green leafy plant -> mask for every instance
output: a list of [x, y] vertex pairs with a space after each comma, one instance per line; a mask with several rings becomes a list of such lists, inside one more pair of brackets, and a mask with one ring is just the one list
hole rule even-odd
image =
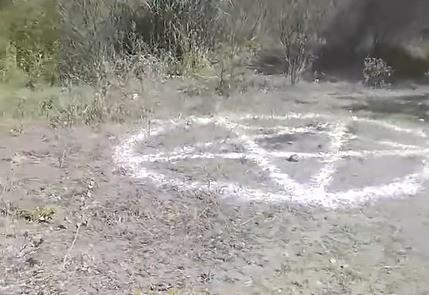
[[18, 1], [11, 1], [4, 5], [0, 9], [0, 16], [3, 28], [0, 32], [0, 50], [4, 52], [0, 57], [0, 68], [2, 81], [6, 81], [12, 77], [18, 69], [26, 75], [28, 80], [34, 83], [41, 81], [55, 82], [57, 74], [56, 68], [58, 60], [59, 40], [56, 1], [52, 0], [43, 0], [25, 1], [22, 0]]

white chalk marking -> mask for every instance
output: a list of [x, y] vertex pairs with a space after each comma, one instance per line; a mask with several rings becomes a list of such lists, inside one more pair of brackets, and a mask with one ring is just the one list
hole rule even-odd
[[[429, 179], [429, 167], [427, 161], [429, 157], [429, 146], [419, 146], [386, 141], [377, 142], [394, 149], [378, 150], [344, 151], [343, 147], [350, 140], [357, 136], [347, 133], [348, 120], [336, 122], [330, 116], [318, 114], [308, 114], [290, 113], [283, 116], [257, 115], [247, 114], [243, 115], [231, 114], [220, 115], [215, 117], [200, 117], [192, 116], [182, 120], [172, 120], [168, 121], [154, 120], [151, 132], [151, 137], [170, 133], [177, 128], [214, 124], [235, 134], [236, 138], [231, 142], [239, 142], [246, 152], [219, 152], [215, 153], [203, 152], [205, 148], [221, 146], [229, 140], [213, 142], [197, 143], [192, 146], [183, 146], [175, 148], [169, 152], [160, 152], [153, 154], [139, 154], [135, 149], [136, 144], [143, 142], [148, 139], [146, 130], [142, 130], [124, 141], [116, 149], [114, 156], [116, 163], [126, 169], [133, 177], [149, 179], [158, 186], [167, 185], [184, 190], [199, 190], [214, 191], [228, 197], [233, 196], [245, 200], [257, 200], [273, 202], [284, 201], [297, 202], [301, 204], [322, 206], [328, 208], [333, 208], [358, 205], [381, 198], [398, 197], [409, 195], [415, 195], [422, 187], [423, 183]], [[274, 192], [247, 188], [240, 184], [224, 182], [210, 181], [210, 185], [200, 182], [193, 182], [165, 176], [161, 172], [145, 167], [145, 163], [167, 162], [172, 163], [189, 159], [246, 159], [256, 164], [268, 174], [270, 180], [278, 186]], [[424, 166], [422, 170], [394, 180], [389, 183], [338, 192], [330, 192], [329, 187], [337, 170], [337, 161], [349, 157], [359, 157], [364, 158], [369, 156], [379, 157], [390, 156], [396, 156], [400, 157], [415, 156], [424, 158]], [[321, 133], [328, 136], [330, 140], [330, 148], [328, 152], [307, 153], [305, 152], [297, 153], [286, 151], [268, 151], [257, 144], [257, 140], [288, 134], [304, 134], [313, 132]], [[301, 159], [317, 159], [325, 165], [306, 183], [298, 183], [274, 164], [278, 159], [287, 158], [295, 154]], [[288, 120], [324, 119], [331, 123], [320, 126], [310, 126], [290, 128], [282, 125], [272, 126], [248, 126], [249, 122], [243, 125], [242, 120], [254, 119], [255, 124], [260, 120], [275, 120], [286, 125]], [[405, 128], [390, 123], [364, 118], [353, 117], [352, 121], [382, 127], [400, 133], [405, 133], [425, 139], [426, 135], [422, 130]], [[276, 133], [264, 135], [259, 134], [253, 135], [247, 132], [268, 130]]]

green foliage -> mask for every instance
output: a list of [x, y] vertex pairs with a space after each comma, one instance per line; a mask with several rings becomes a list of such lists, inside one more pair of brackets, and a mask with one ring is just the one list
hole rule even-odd
[[[263, 34], [271, 36], [271, 31], [263, 27], [272, 27], [273, 18], [277, 21], [278, 17], [269, 13], [267, 7], [279, 3], [259, 0], [257, 5], [251, 0], [228, 1], [218, 0], [65, 0], [0, 0], [0, 18], [2, 22], [0, 29], [0, 91], [0, 105], [0, 111], [5, 115], [10, 114], [11, 106], [16, 106], [17, 100], [25, 102], [18, 108], [23, 110], [26, 116], [37, 114], [47, 118], [56, 126], [70, 126], [76, 123], [96, 123], [107, 119], [121, 121], [138, 111], [122, 96], [128, 79], [141, 81], [145, 77], [164, 77], [168, 75], [189, 75], [210, 76], [215, 68], [221, 66], [217, 91], [225, 96], [236, 82], [234, 69], [235, 62], [223, 53], [225, 48], [243, 48], [245, 43], [259, 49], [257, 35]], [[307, 27], [311, 15], [305, 8], [300, 15], [306, 16], [300, 38], [284, 34], [285, 47], [292, 48], [297, 42], [298, 50], [305, 49], [303, 62], [296, 66], [297, 72], [309, 63], [312, 32]], [[76, 101], [58, 90], [61, 86], [88, 86], [95, 94]], [[292, 23], [286, 18], [282, 22], [284, 32], [293, 30]], [[58, 93], [51, 94], [42, 92], [48, 89]], [[278, 12], [281, 7], [271, 9]], [[112, 88], [111, 84], [120, 85]]]
[[47, 81], [54, 83], [57, 77], [56, 68], [58, 61], [59, 36], [57, 28], [58, 26], [58, 18], [56, 4], [56, 0], [35, 0], [31, 1], [20, 0], [12, 2], [2, 1], [3, 5], [0, 5], [0, 19], [2, 19], [2, 27], [0, 33], [0, 78], [2, 82], [7, 82], [15, 78], [16, 76], [24, 74], [27, 80], [34, 82], [43, 81]]
[[52, 96], [42, 100], [39, 106], [40, 115], [46, 118], [54, 128], [59, 127], [70, 127], [78, 123], [88, 124], [98, 123], [103, 120], [104, 112], [103, 106], [98, 99], [89, 100], [82, 97], [78, 98], [71, 96], [69, 97], [68, 101], [64, 102], [60, 101], [58, 97]]
[[[77, 0], [73, 1], [61, 0], [0, 0], [0, 17], [5, 25], [0, 28], [0, 80], [6, 82], [24, 80], [32, 85], [38, 82], [74, 81], [88, 83], [95, 85], [105, 82], [113, 72], [108, 72], [107, 68], [119, 60], [133, 56], [154, 56], [164, 63], [168, 74], [181, 75], [204, 71], [210, 68], [211, 55], [228, 42], [237, 42], [241, 37], [237, 36], [237, 29], [245, 38], [253, 38], [267, 14], [265, 5], [242, 0], [238, 2], [214, 0], [116, 0], [103, 1], [95, 0]], [[243, 14], [242, 1], [248, 4], [246, 15], [251, 11], [250, 6], [262, 11], [255, 14], [255, 20], [250, 20]], [[286, 26], [291, 26], [287, 20]]]
[[199, 71], [207, 66], [207, 54], [215, 48], [217, 38], [222, 35], [225, 15], [218, 0], [150, 0], [146, 1], [134, 0], [125, 1], [116, 0], [108, 1], [88, 0], [64, 1], [60, 3], [61, 25], [61, 46], [60, 73], [67, 79], [76, 79], [91, 83], [104, 79], [106, 64], [111, 63], [130, 55], [155, 56], [165, 63], [170, 74], [186, 74], [195, 70]]
[[36, 222], [43, 223], [50, 222], [54, 217], [56, 213], [56, 209], [49, 207], [37, 207], [33, 209], [19, 210], [17, 210], [17, 216], [26, 220], [29, 222]]

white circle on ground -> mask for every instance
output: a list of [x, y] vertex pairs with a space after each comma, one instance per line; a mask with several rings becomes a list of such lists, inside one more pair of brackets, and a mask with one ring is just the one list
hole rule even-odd
[[[234, 197], [242, 200], [276, 202], [288, 201], [306, 205], [313, 205], [331, 208], [356, 206], [383, 198], [394, 198], [415, 195], [424, 187], [424, 183], [429, 179], [429, 149], [424, 131], [416, 128], [406, 128], [383, 121], [355, 117], [338, 119], [329, 115], [290, 113], [283, 116], [226, 114], [209, 117], [191, 117], [174, 120], [155, 120], [149, 125], [125, 140], [115, 149], [114, 158], [117, 165], [125, 169], [132, 177], [148, 179], [159, 187], [169, 186], [179, 190], [202, 190], [216, 193], [226, 197]], [[264, 180], [245, 181], [246, 171], [236, 171], [238, 180], [214, 177], [199, 177], [195, 173], [187, 175], [192, 169], [192, 165], [202, 169], [211, 161], [216, 161], [217, 165], [231, 161], [239, 162], [244, 160], [252, 164], [252, 170], [258, 170], [265, 175]], [[389, 179], [383, 176], [394, 172], [395, 167], [387, 165], [392, 159], [414, 159], [417, 164], [409, 167], [396, 167], [406, 173]], [[373, 166], [380, 169], [379, 173], [372, 174], [372, 168], [363, 168], [369, 175], [358, 175], [360, 170], [352, 172], [357, 162], [362, 161], [362, 168], [367, 165], [365, 161], [382, 158], [389, 158]], [[166, 148], [162, 142], [153, 143], [164, 136], [171, 136], [173, 139]], [[204, 126], [215, 126], [223, 132], [218, 133], [202, 130]], [[188, 164], [187, 169], [175, 174], [179, 162]], [[365, 134], [377, 130], [375, 136], [363, 139]], [[297, 179], [291, 174], [305, 175]], [[315, 164], [301, 164], [308, 160]], [[361, 177], [359, 181], [352, 180], [357, 177]], [[239, 149], [230, 149], [234, 145]]]

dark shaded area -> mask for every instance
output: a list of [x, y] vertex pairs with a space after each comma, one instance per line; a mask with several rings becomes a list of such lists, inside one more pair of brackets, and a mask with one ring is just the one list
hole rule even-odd
[[417, 56], [414, 56], [402, 48], [400, 47], [390, 46], [386, 44], [376, 44], [373, 49], [372, 56], [376, 57], [380, 57], [384, 59], [394, 70], [395, 68], [394, 77], [397, 79], [404, 79], [408, 78], [417, 79], [424, 77], [425, 73], [429, 70], [429, 59]]
[[284, 134], [268, 137], [256, 141], [262, 147], [269, 150], [286, 150], [292, 152], [327, 152], [329, 151], [325, 148], [329, 146], [329, 139], [327, 136], [316, 133], [311, 132], [307, 132], [303, 133], [289, 134]]
[[420, 78], [429, 68], [429, 61], [423, 49], [423, 54], [417, 54], [410, 45], [428, 38], [429, 19], [427, 15], [429, 8], [429, 1], [425, 0], [349, 0], [340, 4], [337, 13], [324, 34], [327, 42], [325, 46], [318, 51], [318, 59], [314, 65], [314, 69], [346, 78], [359, 78], [363, 64], [363, 60], [366, 56], [381, 57], [396, 70], [394, 78], [400, 79], [405, 78]]
[[282, 49], [276, 48], [267, 49], [259, 52], [255, 59], [254, 59], [250, 65], [251, 68], [259, 73], [266, 75], [280, 75], [286, 72], [287, 68], [287, 65], [283, 57]]

